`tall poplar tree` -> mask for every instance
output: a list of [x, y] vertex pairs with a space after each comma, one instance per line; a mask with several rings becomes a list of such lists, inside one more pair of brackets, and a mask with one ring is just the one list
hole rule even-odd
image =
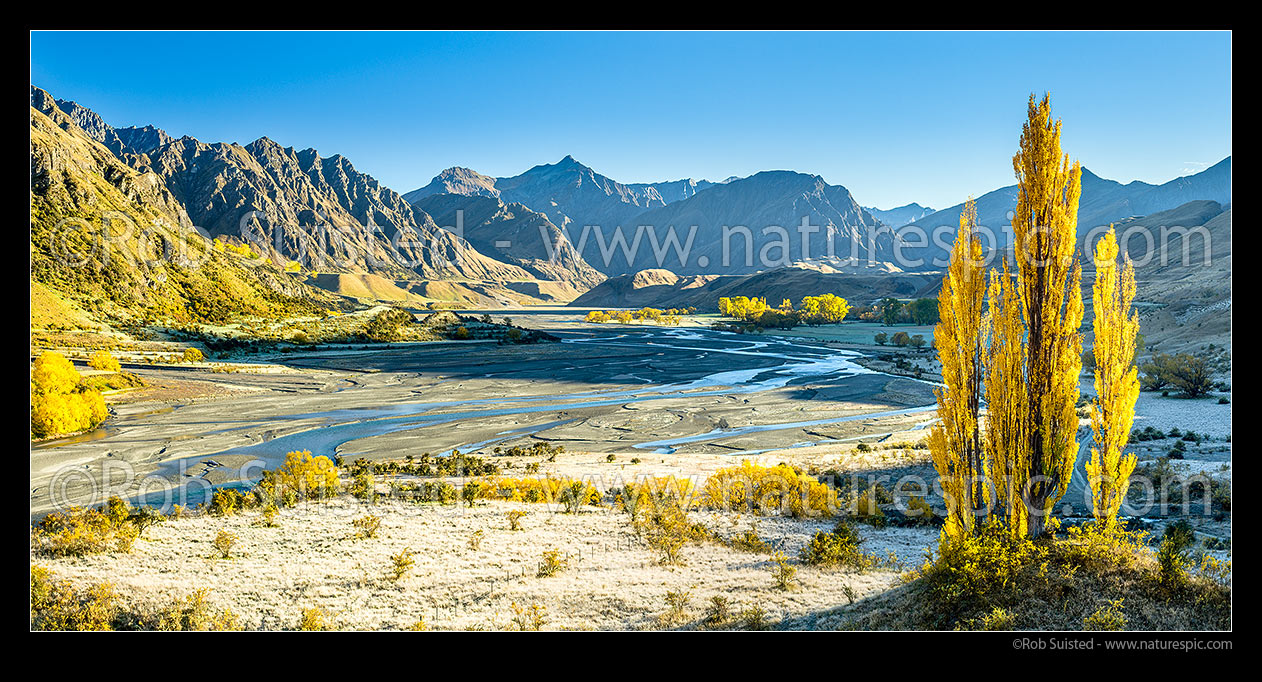
[[1138, 314], [1130, 311], [1135, 292], [1134, 267], [1127, 256], [1121, 270], [1117, 267], [1118, 247], [1114, 232], [1111, 228], [1098, 243], [1095, 252], [1096, 273], [1093, 288], [1095, 382], [1096, 398], [1090, 404], [1091, 423], [1095, 442], [1086, 470], [1092, 493], [1094, 517], [1103, 526], [1113, 526], [1125, 495], [1129, 478], [1136, 465], [1135, 454], [1123, 454], [1133, 421], [1135, 404], [1140, 388], [1134, 360], [1136, 336], [1139, 328]]
[[983, 375], [983, 305], [986, 286], [981, 241], [976, 232], [976, 208], [974, 200], [969, 198], [961, 215], [948, 269], [938, 299], [939, 320], [934, 333], [934, 343], [940, 358], [944, 388], [936, 391], [940, 422], [930, 433], [929, 446], [947, 503], [947, 516], [942, 533], [944, 539], [952, 539], [973, 532], [979, 510], [988, 507], [987, 464], [982, 445], [979, 420]]
[[[1082, 321], [1081, 270], [1075, 258], [1077, 213], [1081, 188], [1081, 168], [1060, 151], [1061, 122], [1051, 118], [1050, 95], [1039, 101], [1030, 96], [1028, 116], [1013, 163], [1018, 183], [1017, 205], [1012, 222], [1016, 268], [1015, 282], [1005, 274], [991, 278], [992, 368], [1000, 376], [988, 378], [988, 407], [1009, 399], [1021, 404], [1000, 405], [1003, 437], [1014, 439], [996, 447], [1008, 481], [1002, 484], [1009, 503], [1009, 528], [1015, 533], [1033, 537], [1042, 534], [1053, 505], [1066, 493], [1078, 450], [1076, 402], [1078, 398], [1082, 340], [1079, 328]], [[1022, 360], [1020, 371], [1011, 363]]]

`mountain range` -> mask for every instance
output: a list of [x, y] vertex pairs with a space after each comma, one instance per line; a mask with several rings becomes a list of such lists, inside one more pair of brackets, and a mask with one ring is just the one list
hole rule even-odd
[[[1135, 181], [1125, 184], [1100, 177], [1086, 168], [1082, 168], [1081, 191], [1078, 215], [1078, 230], [1081, 238], [1095, 228], [1132, 218], [1170, 210], [1195, 200], [1207, 200], [1226, 206], [1231, 205], [1231, 157], [1229, 156], [1203, 171], [1158, 185]], [[1010, 223], [1009, 214], [1016, 209], [1017, 185], [1011, 185], [982, 194], [976, 198], [978, 223], [1000, 234]], [[956, 229], [964, 204], [960, 204], [935, 212], [914, 221], [909, 224], [929, 232], [944, 225]], [[946, 252], [941, 246], [932, 244], [926, 248], [914, 251], [918, 257], [943, 258]]]
[[[962, 204], [938, 211], [913, 203], [886, 210], [862, 207], [846, 188], [807, 173], [779, 169], [715, 182], [687, 178], [653, 183], [621, 183], [568, 156], [509, 177], [494, 178], [460, 166], [444, 170], [425, 186], [401, 195], [355, 167], [348, 158], [280, 145], [266, 136], [245, 145], [174, 136], [154, 126], [114, 128], [89, 109], [32, 86], [32, 244], [34, 269], [46, 274], [46, 219], [120, 206], [138, 218], [203, 230], [202, 241], [256, 251], [276, 267], [238, 271], [231, 258], [217, 266], [252, 292], [249, 301], [295, 301], [329, 282], [377, 282], [366, 290], [447, 291], [464, 302], [567, 300], [611, 277], [627, 276], [648, 269], [663, 269], [677, 276], [748, 275], [794, 266], [856, 277], [936, 269], [930, 259], [944, 257], [950, 242], [913, 245], [906, 240], [909, 228], [947, 227], [952, 238]], [[1158, 185], [1136, 181], [1123, 184], [1083, 170], [1079, 229], [1159, 214], [1196, 201], [1212, 202], [1230, 218], [1231, 161], [1229, 157], [1202, 172]], [[1008, 186], [982, 194], [976, 201], [982, 225], [1002, 227], [1015, 204], [1016, 187]], [[142, 269], [114, 277], [141, 277], [124, 288], [144, 299], [144, 286], [172, 280]], [[328, 273], [307, 283], [282, 273]]]
[[934, 209], [929, 208], [913, 202], [902, 206], [886, 210], [870, 207], [865, 207], [866, 210], [885, 225], [896, 228], [913, 222], [934, 213]]
[[[240, 315], [271, 317], [307, 313], [340, 306], [337, 299], [277, 267], [218, 246], [195, 229], [185, 207], [156, 172], [131, 167], [100, 139], [117, 142], [104, 128], [82, 128], [75, 118], [93, 126], [92, 119], [69, 115], [42, 90], [33, 90], [30, 110], [32, 318], [81, 320], [105, 317], [138, 317], [189, 322], [216, 322]], [[45, 310], [34, 310], [37, 298]]]
[[[556, 164], [540, 165], [512, 178], [493, 178], [462, 167], [444, 170], [426, 186], [403, 195], [422, 209], [428, 197], [446, 194], [496, 198], [534, 209], [563, 231], [588, 263], [607, 275], [625, 274], [648, 268], [664, 268], [680, 274], [747, 273], [787, 264], [796, 260], [866, 258], [870, 252], [877, 261], [889, 258], [892, 235], [877, 233], [878, 221], [856, 203], [846, 188], [827, 184], [820, 176], [788, 171], [766, 171], [744, 178], [731, 178], [721, 183], [691, 180], [623, 185], [566, 156]], [[798, 231], [805, 217], [814, 232]], [[749, 228], [734, 234], [730, 228]]]

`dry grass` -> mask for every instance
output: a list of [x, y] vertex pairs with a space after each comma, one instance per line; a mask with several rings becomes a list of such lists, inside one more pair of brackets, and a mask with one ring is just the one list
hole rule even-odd
[[[845, 586], [866, 597], [888, 589], [897, 579], [897, 571], [885, 570], [859, 575], [796, 564], [797, 580], [791, 592], [776, 588], [770, 557], [709, 542], [689, 542], [682, 550], [686, 565], [660, 566], [656, 553], [635, 536], [626, 513], [588, 507], [575, 514], [554, 513], [545, 506], [483, 501], [474, 507], [382, 503], [368, 508], [346, 497], [325, 505], [306, 505], [280, 511], [280, 528], [261, 526], [253, 512], [230, 517], [187, 516], [149, 528], [131, 552], [44, 561], [57, 575], [83, 586], [109, 580], [118, 592], [137, 602], [160, 601], [204, 587], [212, 588], [216, 603], [232, 611], [244, 629], [293, 629], [303, 618], [304, 609], [319, 609], [334, 627], [352, 629], [409, 629], [422, 619], [430, 629], [514, 629], [514, 604], [544, 617], [543, 629], [647, 629], [660, 627], [666, 593], [691, 591], [691, 604], [710, 604], [714, 596], [726, 597], [731, 614], [752, 613], [754, 625], [771, 627], [843, 604]], [[794, 558], [815, 531], [831, 527], [827, 521], [758, 518], [759, 535], [769, 544]], [[892, 549], [910, 566], [936, 538], [936, 531], [919, 529], [864, 529], [873, 548]], [[750, 518], [704, 511], [689, 516], [720, 534], [734, 535], [750, 528]], [[356, 539], [351, 521], [368, 513], [382, 517], [380, 536], [370, 542]], [[536, 578], [542, 552], [554, 547], [568, 567], [547, 578]], [[231, 561], [220, 560], [210, 546], [220, 529], [239, 537]], [[395, 557], [412, 549], [415, 564], [396, 581], [391, 579]], [[517, 531], [508, 530], [505, 513], [528, 508], [532, 521]], [[670, 627], [706, 627], [702, 608]], [[484, 533], [477, 549], [470, 548], [469, 538], [478, 531]], [[744, 627], [738, 617], [727, 626]], [[531, 614], [525, 621], [530, 628], [536, 622]]]

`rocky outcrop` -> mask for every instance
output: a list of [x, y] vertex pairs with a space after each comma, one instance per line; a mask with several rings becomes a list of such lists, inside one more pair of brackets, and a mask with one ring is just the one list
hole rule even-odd
[[577, 251], [563, 232], [543, 215], [517, 203], [505, 203], [494, 197], [456, 194], [438, 194], [423, 198], [414, 205], [431, 216], [439, 226], [465, 239], [480, 253], [525, 270], [538, 279], [571, 282], [578, 290], [585, 290], [605, 279], [604, 275], [588, 264]]

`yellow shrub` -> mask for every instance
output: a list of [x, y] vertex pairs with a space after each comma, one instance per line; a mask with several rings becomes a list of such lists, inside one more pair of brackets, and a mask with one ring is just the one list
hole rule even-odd
[[[473, 488], [476, 495], [475, 499], [495, 499], [506, 501], [537, 503], [560, 503], [565, 496], [582, 504], [598, 504], [601, 499], [601, 493], [594, 485], [574, 479], [545, 477], [546, 478], [530, 478], [496, 477], [479, 480]], [[576, 484], [583, 485], [581, 492], [572, 487]], [[465, 490], [469, 489], [470, 484], [466, 484]]]
[[328, 629], [325, 619], [325, 614], [323, 610], [319, 608], [305, 608], [302, 612], [297, 627], [298, 630], [305, 631], [323, 631]]
[[275, 470], [266, 474], [261, 485], [265, 490], [269, 488], [277, 495], [283, 497], [285, 492], [292, 491], [300, 497], [311, 499], [329, 497], [339, 491], [339, 474], [336, 465], [326, 457], [313, 457], [309, 451], [295, 451], [287, 453], [283, 464]]
[[80, 385], [81, 377], [72, 364], [62, 355], [49, 351], [39, 355], [32, 370], [31, 395], [31, 435], [37, 439], [92, 429], [105, 420], [108, 414], [104, 399], [98, 390]]
[[33, 392], [49, 394], [62, 394], [72, 392], [80, 380], [80, 375], [71, 362], [62, 355], [52, 351], [45, 351], [36, 359], [32, 372]]
[[51, 556], [81, 556], [114, 550], [125, 552], [130, 551], [141, 530], [127, 515], [119, 517], [106, 511], [73, 507], [65, 512], [55, 512], [48, 515], [37, 524], [32, 531], [32, 544], [36, 552]]
[[117, 596], [110, 584], [98, 584], [78, 591], [67, 581], [58, 581], [46, 567], [32, 565], [30, 601], [31, 627], [35, 630], [56, 630], [93, 631], [112, 630], [114, 620], [120, 611]]
[[183, 599], [178, 599], [170, 606], [160, 611], [154, 620], [151, 629], [162, 631], [226, 631], [239, 629], [237, 617], [231, 610], [215, 608], [208, 599], [209, 590], [203, 588], [195, 590]]
[[1124, 599], [1120, 598], [1115, 600], [1109, 600], [1108, 605], [1101, 608], [1086, 617], [1083, 622], [1083, 629], [1089, 631], [1121, 631], [1126, 629], [1127, 621], [1123, 611]]
[[721, 469], [707, 479], [701, 493], [702, 504], [710, 508], [761, 513], [777, 513], [793, 517], [814, 516], [832, 516], [839, 507], [836, 492], [829, 486], [785, 464], [768, 467], [745, 461], [740, 466]]
[[117, 359], [114, 358], [111, 353], [105, 350], [99, 350], [92, 354], [87, 362], [89, 366], [100, 371], [117, 372], [121, 371], [121, 366]]

